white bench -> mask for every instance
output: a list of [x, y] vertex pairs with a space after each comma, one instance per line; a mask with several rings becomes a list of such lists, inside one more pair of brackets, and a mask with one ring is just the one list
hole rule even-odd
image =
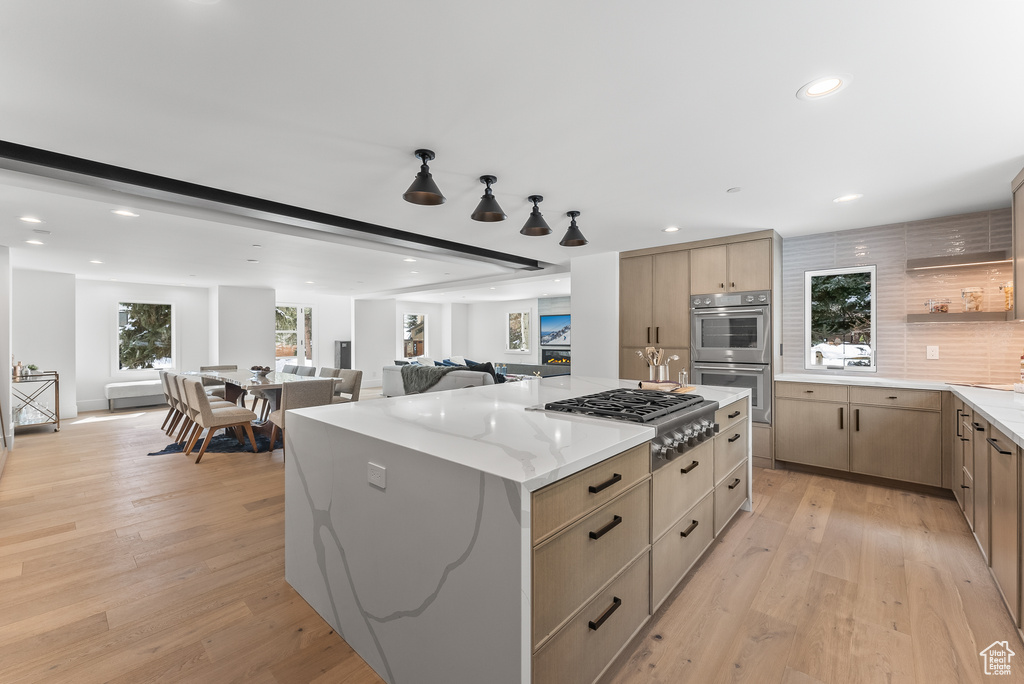
[[105, 397], [108, 401], [109, 411], [114, 411], [114, 401], [120, 399], [130, 399], [145, 398], [153, 400], [151, 401], [132, 404], [136, 406], [164, 403], [165, 399], [161, 379], [156, 379], [138, 381], [109, 383], [104, 386]]

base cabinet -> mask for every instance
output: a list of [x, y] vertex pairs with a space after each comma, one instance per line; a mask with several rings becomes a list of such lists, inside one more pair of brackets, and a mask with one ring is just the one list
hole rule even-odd
[[853, 415], [853, 429], [850, 434], [850, 471], [908, 482], [941, 486], [941, 413], [853, 404], [851, 408]]
[[975, 414], [971, 422], [971, 427], [973, 431], [972, 445], [974, 474], [973, 478], [974, 506], [974, 533], [980, 547], [987, 562], [991, 559], [990, 508], [990, 470], [989, 445], [986, 440], [990, 433], [987, 421]]
[[848, 410], [845, 404], [823, 402], [815, 400], [777, 398], [775, 406], [775, 459], [846, 471], [850, 470], [849, 449], [847, 434]]
[[987, 438], [991, 481], [990, 502], [991, 544], [990, 561], [992, 572], [1015, 623], [1019, 625], [1020, 607], [1019, 603], [1020, 541], [1020, 515], [1018, 510], [1020, 481], [1018, 448], [1012, 441], [998, 430], [990, 427], [990, 434]]

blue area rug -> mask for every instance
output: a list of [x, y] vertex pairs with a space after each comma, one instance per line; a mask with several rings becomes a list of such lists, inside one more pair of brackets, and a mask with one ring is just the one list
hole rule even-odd
[[[244, 445], [240, 445], [233, 434], [219, 433], [212, 438], [206, 453], [236, 453], [245, 452], [252, 453], [252, 448], [246, 436]], [[184, 445], [172, 443], [162, 450], [146, 454], [152, 456], [179, 453], [184, 452]], [[267, 452], [270, 448], [269, 438], [261, 434], [256, 436], [257, 452]], [[198, 442], [193, 449], [193, 455], [197, 455], [202, 448], [203, 440]], [[281, 445], [282, 440], [279, 436], [277, 445]]]

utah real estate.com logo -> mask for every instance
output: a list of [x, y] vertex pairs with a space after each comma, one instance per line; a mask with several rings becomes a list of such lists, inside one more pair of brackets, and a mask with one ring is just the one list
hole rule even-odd
[[1009, 647], [1008, 642], [1004, 640], [994, 642], [978, 654], [984, 659], [984, 675], [1003, 675], [1007, 676], [1011, 675], [1011, 665], [1010, 660], [1015, 654]]

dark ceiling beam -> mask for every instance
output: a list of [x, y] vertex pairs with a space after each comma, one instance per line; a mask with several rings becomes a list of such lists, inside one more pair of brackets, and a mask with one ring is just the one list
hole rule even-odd
[[0, 168], [132, 195], [155, 199], [324, 232], [386, 245], [489, 263], [509, 268], [532, 271], [544, 268], [547, 264], [532, 259], [429, 236], [193, 183], [0, 140]]

